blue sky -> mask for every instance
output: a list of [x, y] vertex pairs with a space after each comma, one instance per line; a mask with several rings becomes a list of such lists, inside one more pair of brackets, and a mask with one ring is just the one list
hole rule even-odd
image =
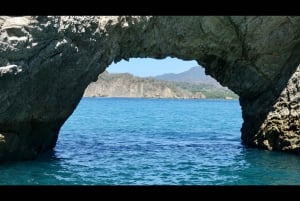
[[195, 60], [189, 61], [184, 61], [179, 59], [167, 57], [167, 58], [163, 59], [137, 58], [133, 58], [128, 61], [122, 60], [120, 62], [116, 63], [112, 63], [106, 70], [111, 73], [130, 73], [136, 76], [145, 77], [150, 76], [154, 76], [163, 74], [168, 73], [180, 73], [198, 65], [196, 61]]

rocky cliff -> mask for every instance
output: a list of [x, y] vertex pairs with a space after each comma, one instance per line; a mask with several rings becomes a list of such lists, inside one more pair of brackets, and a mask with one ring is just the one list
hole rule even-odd
[[163, 81], [157, 80], [150, 78], [142, 78], [136, 77], [130, 74], [111, 74], [106, 72], [100, 74], [96, 82], [92, 82], [86, 89], [83, 96], [86, 97], [129, 97], [152, 98], [205, 98], [205, 96], [199, 92], [197, 93], [192, 93], [189, 91], [178, 87], [174, 84], [170, 82]]
[[91, 81], [96, 81], [98, 74], [102, 72], [113, 62], [136, 57], [164, 58], [168, 56], [175, 57], [185, 60], [195, 60], [206, 69], [206, 73], [217, 79], [222, 85], [228, 87], [239, 95], [241, 104], [244, 122], [242, 126], [242, 142], [247, 145], [274, 150], [279, 150], [293, 152], [299, 152], [300, 148], [300, 97], [299, 68], [300, 38], [300, 17], [276, 16], [215, 16], [159, 16], [151, 17], [111, 16], [107, 17], [101, 16], [60, 16], [12, 17], [0, 16], [0, 23], [0, 160], [10, 160], [31, 159], [41, 153], [54, 147], [57, 139], [60, 127], [71, 114], [80, 100], [86, 88]]

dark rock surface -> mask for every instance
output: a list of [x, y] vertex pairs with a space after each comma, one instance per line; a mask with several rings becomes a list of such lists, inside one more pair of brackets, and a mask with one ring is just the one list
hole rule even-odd
[[299, 116], [300, 112], [299, 103], [299, 93], [300, 17], [273, 16], [237, 16], [197, 17], [171, 16], [157, 17], [80, 16], [72, 17], [64, 16], [10, 17], [0, 16], [0, 161], [32, 159], [42, 152], [54, 148], [57, 138], [59, 129], [76, 107], [89, 83], [96, 80], [99, 74], [113, 62], [136, 57], [164, 58], [168, 56], [175, 57], [185, 60], [195, 60], [206, 69], [206, 73], [217, 79], [222, 85], [228, 87], [240, 96], [244, 122], [241, 130], [243, 143], [247, 145], [275, 150], [299, 152]]

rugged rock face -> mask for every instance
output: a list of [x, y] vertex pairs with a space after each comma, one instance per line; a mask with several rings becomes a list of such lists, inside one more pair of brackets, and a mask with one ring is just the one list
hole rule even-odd
[[115, 16], [105, 17], [98, 16], [80, 17], [69, 17], [65, 16], [55, 17], [10, 17], [0, 16], [0, 23], [0, 160], [32, 159], [39, 153], [54, 147], [56, 142], [59, 130], [64, 121], [70, 116], [81, 98], [85, 89], [90, 82], [96, 80], [99, 73], [103, 72], [108, 65], [114, 62], [135, 57], [165, 58], [167, 56], [175, 57], [186, 60], [194, 59], [205, 68], [207, 73], [214, 77], [223, 85], [228, 87], [240, 96], [244, 122], [241, 130], [243, 143], [247, 145], [270, 149], [299, 152], [299, 121], [300, 117], [299, 94], [300, 17], [291, 17], [279, 16], [275, 17], [233, 16], [185, 17], [181, 16], [131, 17], [119, 17]]
[[115, 74], [111, 74], [106, 71], [99, 75], [97, 81], [90, 84], [86, 89], [83, 96], [86, 97], [128, 97], [151, 98], [205, 98], [205, 96], [199, 92], [195, 93], [185, 90], [176, 86], [176, 85], [169, 82], [158, 80], [151, 78], [142, 78], [134, 76], [130, 74], [125, 73]]
[[[259, 127], [258, 131], [255, 131], [255, 135], [249, 135], [247, 132], [252, 128], [243, 127], [243, 131], [242, 136], [245, 144], [254, 146], [261, 147], [271, 150], [280, 150], [292, 152], [300, 152], [300, 108], [300, 67], [298, 67], [289, 80], [286, 86], [277, 99], [273, 100], [273, 102], [269, 102], [269, 106], [266, 102], [264, 103], [258, 100], [258, 103], [254, 103], [251, 107], [258, 108], [265, 106], [269, 111], [264, 118], [263, 123]], [[272, 96], [266, 93], [267, 98]], [[258, 116], [258, 119], [263, 119], [263, 118]], [[258, 106], [254, 104], [260, 104]], [[247, 125], [245, 121], [244, 125]]]

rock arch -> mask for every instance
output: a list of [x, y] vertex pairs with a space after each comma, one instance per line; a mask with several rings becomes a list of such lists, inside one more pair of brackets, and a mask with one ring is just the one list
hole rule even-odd
[[91, 81], [95, 81], [99, 73], [103, 72], [109, 64], [125, 59], [139, 57], [143, 58], [147, 57], [160, 59], [169, 56], [187, 60], [195, 60], [205, 68], [207, 73], [214, 77], [223, 85], [228, 87], [239, 95], [242, 108], [244, 122], [242, 126], [242, 142], [246, 145], [273, 150], [300, 152], [300, 69], [299, 64], [300, 56], [300, 17], [273, 16], [233, 16], [216, 16], [158, 16], [152, 17], [144, 16], [140, 17], [126, 16], [78, 16], [74, 17], [64, 16], [10, 17], [0, 16], [0, 161], [32, 159], [40, 153], [55, 147], [60, 127], [71, 114], [80, 100], [86, 87]]

